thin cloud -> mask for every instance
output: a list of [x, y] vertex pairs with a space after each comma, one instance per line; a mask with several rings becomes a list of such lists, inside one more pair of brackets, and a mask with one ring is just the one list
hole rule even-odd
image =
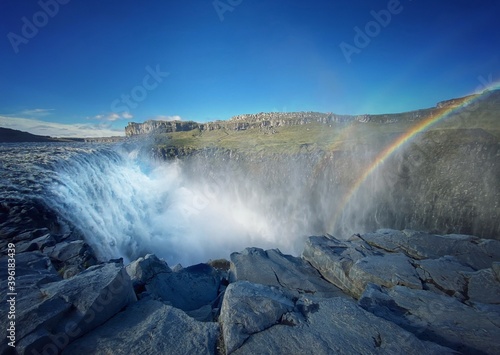
[[32, 117], [43, 117], [51, 115], [55, 109], [54, 109], [34, 108], [36, 109], [26, 109], [19, 112], [16, 112], [11, 114], [7, 114], [4, 116], [23, 117], [27, 117], [25, 116]]
[[87, 138], [96, 137], [124, 136], [124, 129], [113, 129], [106, 125], [100, 124], [66, 124], [51, 122], [47, 122], [36, 119], [5, 116], [0, 116], [0, 127], [10, 128], [27, 132], [38, 135], [64, 138], [65, 137], [83, 137]]
[[117, 113], [112, 112], [110, 113], [105, 114], [101, 114], [91, 117], [87, 117], [87, 119], [91, 120], [95, 120], [113, 122], [122, 119], [129, 119], [134, 118], [132, 114], [128, 112], [124, 112], [119, 114]]

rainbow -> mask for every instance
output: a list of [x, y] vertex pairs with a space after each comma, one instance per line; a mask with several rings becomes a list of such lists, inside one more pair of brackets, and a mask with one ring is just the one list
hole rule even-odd
[[333, 219], [333, 226], [336, 226], [339, 218], [344, 210], [358, 190], [369, 177], [394, 153], [400, 148], [413, 139], [417, 134], [427, 130], [439, 122], [472, 103], [480, 98], [485, 94], [497, 89], [500, 88], [500, 82], [491, 86], [480, 94], [470, 95], [458, 100], [457, 104], [450, 107], [441, 108], [437, 113], [432, 114], [427, 118], [419, 122], [406, 132], [404, 133], [377, 155], [374, 160], [359, 177], [354, 183], [342, 199], [338, 209]]

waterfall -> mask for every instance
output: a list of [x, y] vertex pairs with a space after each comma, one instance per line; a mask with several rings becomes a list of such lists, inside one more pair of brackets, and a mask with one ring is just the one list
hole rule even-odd
[[230, 252], [254, 245], [265, 247], [278, 247], [287, 252], [293, 252], [291, 237], [277, 233], [268, 223], [269, 217], [249, 207], [245, 200], [227, 193], [222, 185], [213, 180], [187, 177], [181, 161], [158, 163], [144, 161], [138, 157], [137, 150], [126, 153], [110, 149], [98, 149], [82, 152], [55, 164], [56, 178], [48, 187], [47, 203], [63, 218], [80, 231], [101, 257], [110, 258], [123, 257], [129, 261], [147, 253], [154, 253], [172, 263], [189, 264], [206, 261], [210, 258], [228, 257]]
[[432, 141], [427, 134], [388, 159], [361, 184], [355, 184], [378, 152], [369, 145], [356, 145], [356, 150], [315, 151], [292, 154], [270, 154], [250, 155], [245, 153], [220, 150], [203, 150], [182, 158], [161, 162], [145, 158], [144, 148], [128, 145], [90, 144], [45, 144], [1, 145], [0, 177], [4, 185], [0, 193], [0, 204], [30, 200], [44, 203], [72, 228], [80, 232], [102, 259], [124, 257], [127, 262], [149, 253], [154, 253], [172, 265], [178, 263], [188, 265], [218, 258], [228, 258], [230, 253], [251, 246], [266, 248], [279, 248], [282, 252], [297, 255], [303, 248], [303, 240], [310, 235], [331, 234], [338, 238], [347, 238], [356, 233], [365, 233], [379, 228], [412, 229], [441, 233], [465, 233], [487, 238], [500, 238], [500, 186], [498, 182], [500, 167], [498, 144], [478, 143], [477, 131], [468, 131], [471, 143], [455, 144], [451, 132], [442, 132]]

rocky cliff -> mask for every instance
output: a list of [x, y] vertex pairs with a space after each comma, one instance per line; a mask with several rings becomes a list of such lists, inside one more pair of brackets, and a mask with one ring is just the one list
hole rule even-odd
[[299, 126], [315, 123], [329, 126], [340, 123], [404, 124], [414, 123], [442, 113], [443, 109], [450, 109], [464, 107], [469, 111], [475, 110], [477, 105], [487, 106], [493, 102], [497, 104], [500, 96], [500, 90], [492, 90], [479, 95], [474, 95], [442, 101], [437, 103], [436, 107], [400, 113], [386, 114], [342, 115], [331, 113], [309, 112], [277, 112], [237, 115], [225, 121], [220, 120], [211, 122], [201, 123], [190, 121], [157, 121], [151, 120], [141, 123], [130, 122], [125, 129], [126, 137], [141, 135], [191, 131], [196, 130], [201, 132], [218, 130], [241, 131], [252, 129], [265, 129], [272, 130], [280, 127]]
[[135, 123], [131, 122], [126, 126], [125, 131], [127, 137], [138, 135], [155, 134], [175, 132], [182, 131], [189, 131], [195, 129], [200, 129], [200, 124], [190, 121], [158, 121], [150, 120], [143, 123]]
[[370, 115], [369, 114], [353, 116], [349, 115], [340, 115], [329, 113], [310, 112], [270, 113], [247, 114], [235, 116], [226, 121], [218, 121], [203, 123], [199, 123], [191, 121], [158, 121], [150, 120], [143, 123], [129, 123], [125, 129], [125, 132], [128, 137], [137, 135], [169, 133], [172, 132], [197, 130], [204, 131], [222, 130], [221, 129], [240, 131], [255, 128], [277, 127], [303, 125], [310, 123], [319, 123], [327, 125], [334, 123], [365, 123], [369, 122], [385, 124], [399, 122], [411, 122], [422, 118], [432, 113], [434, 109], [426, 109], [398, 114]]

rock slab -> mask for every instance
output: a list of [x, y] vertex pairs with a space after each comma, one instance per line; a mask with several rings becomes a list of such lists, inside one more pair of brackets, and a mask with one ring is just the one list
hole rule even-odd
[[464, 353], [493, 354], [500, 354], [500, 335], [498, 307], [494, 310], [492, 306], [484, 307], [474, 307], [463, 304], [456, 298], [438, 294], [428, 290], [416, 290], [401, 286], [396, 286], [390, 289], [371, 284], [360, 298], [359, 303], [362, 307], [380, 317], [399, 325], [417, 335], [420, 339], [432, 341], [449, 347]]
[[231, 253], [230, 281], [244, 280], [252, 282], [271, 286], [282, 287], [298, 294], [314, 294], [318, 296], [332, 297], [345, 295], [339, 288], [323, 279], [317, 270], [312, 267], [308, 262], [303, 259], [289, 255], [284, 255], [278, 249], [265, 250], [258, 248], [247, 248], [240, 253]]
[[292, 298], [277, 288], [254, 284], [244, 281], [239, 281], [229, 285], [224, 301], [220, 319], [222, 326], [227, 354], [372, 354], [395, 353], [418, 354], [454, 354], [454, 351], [430, 342], [423, 341], [396, 325], [362, 309], [354, 302], [343, 297], [321, 298], [304, 295], [297, 299]]
[[219, 327], [217, 323], [206, 323], [195, 321], [180, 310], [151, 299], [144, 299], [132, 305], [111, 319], [107, 323], [74, 342], [66, 348], [63, 354], [73, 355], [82, 354], [190, 354], [205, 354], [210, 355], [215, 353], [217, 339], [219, 335]]

